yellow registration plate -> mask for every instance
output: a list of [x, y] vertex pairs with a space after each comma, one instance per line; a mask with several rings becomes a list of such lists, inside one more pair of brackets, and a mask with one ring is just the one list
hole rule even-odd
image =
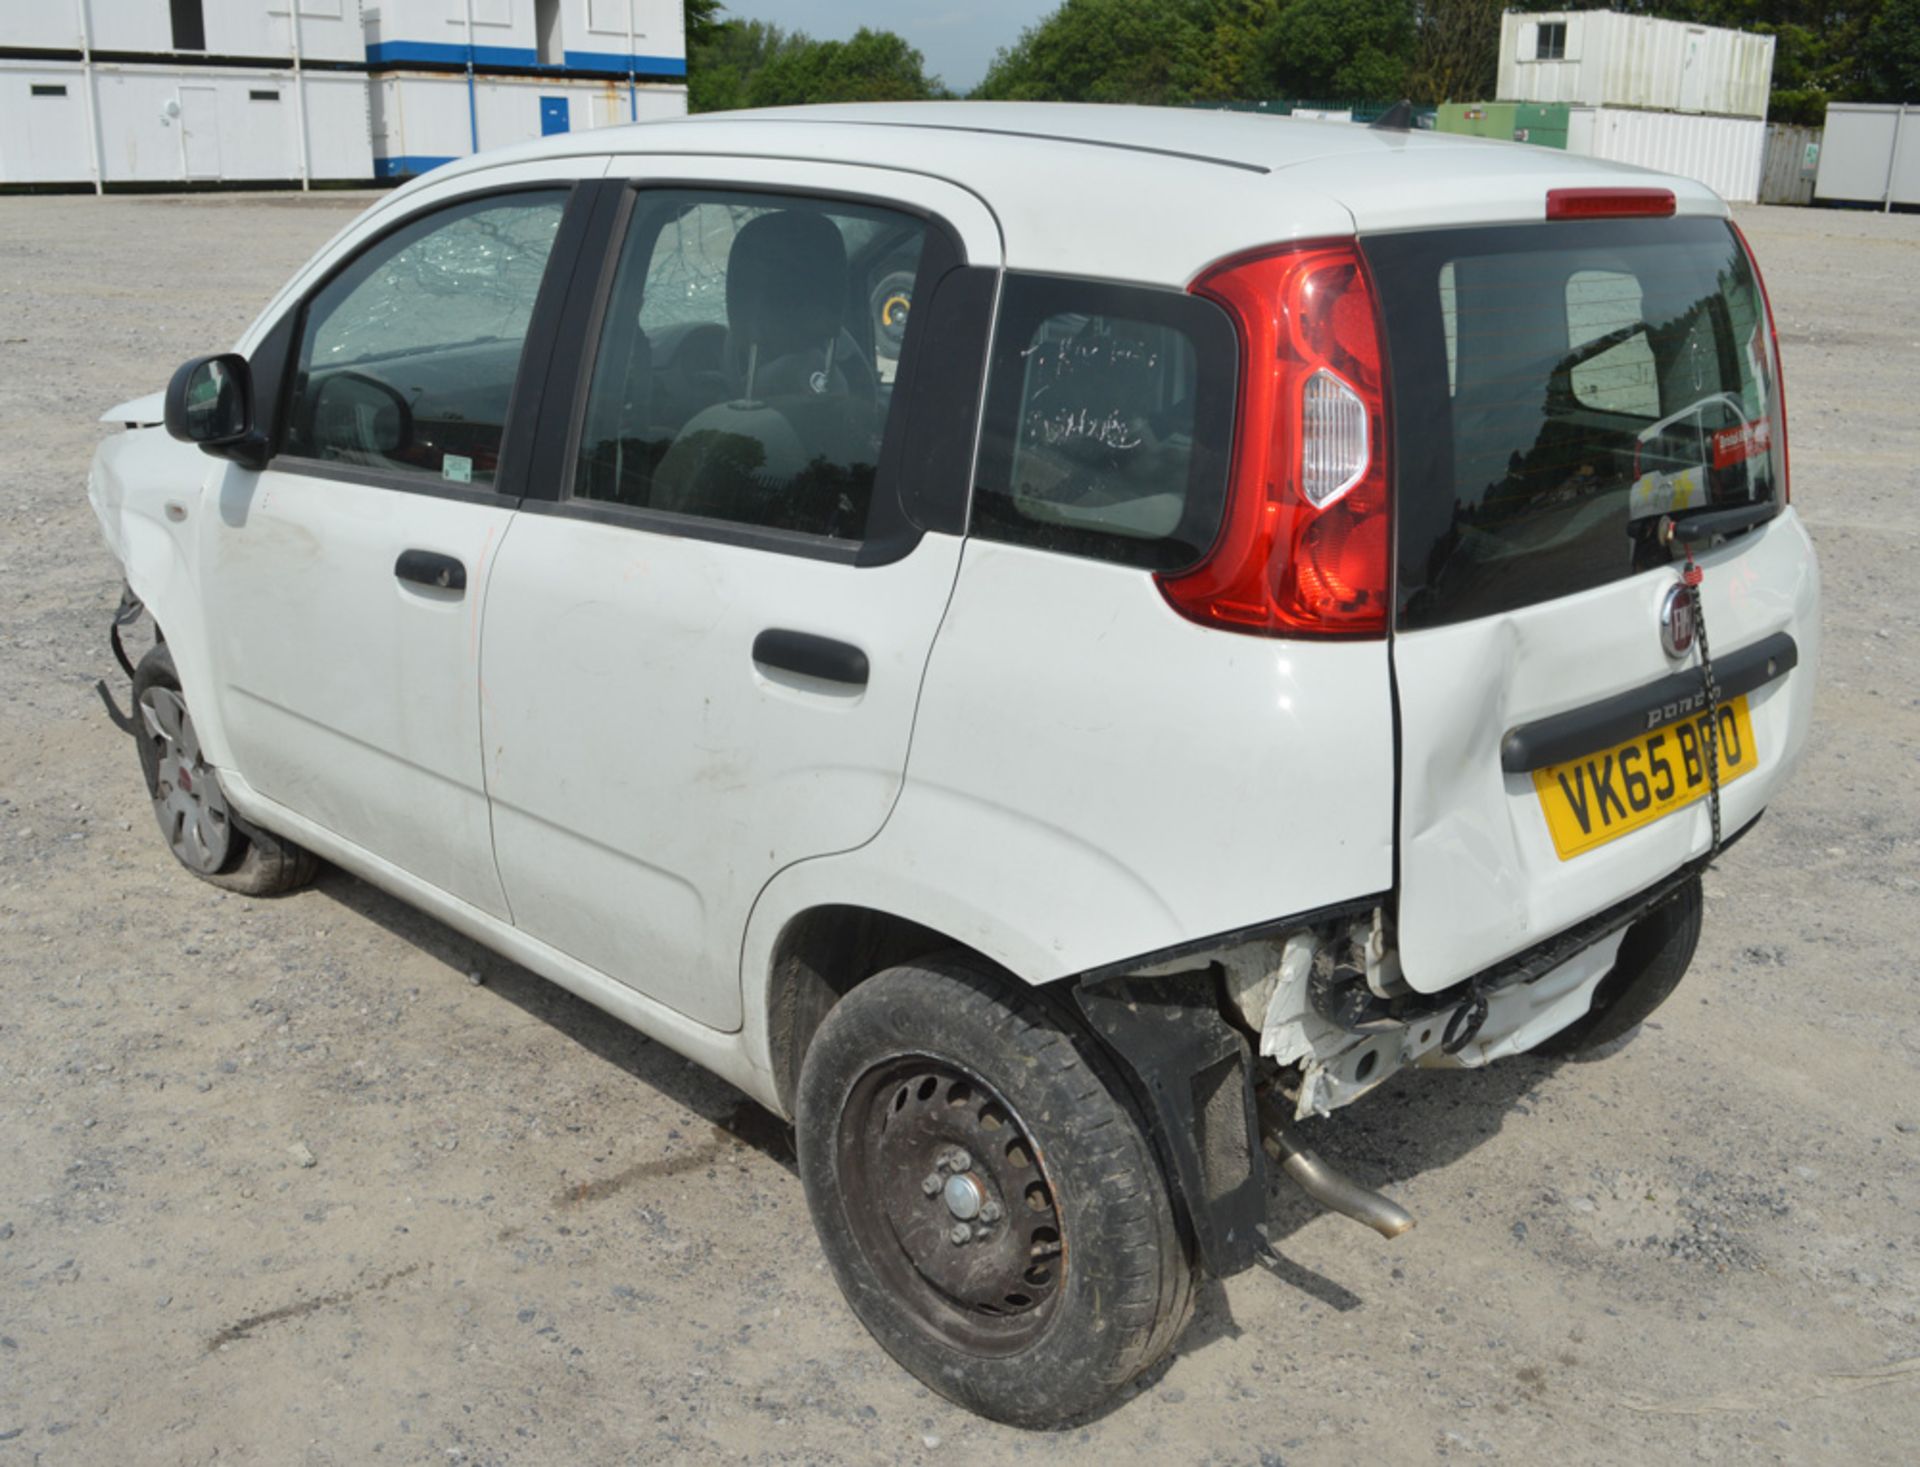
[[[1708, 789], [1706, 738], [1709, 717], [1704, 711], [1693, 718], [1652, 730], [1609, 750], [1533, 771], [1532, 777], [1558, 857], [1565, 861], [1646, 825], [1705, 796]], [[1746, 697], [1738, 697], [1718, 708], [1719, 766], [1722, 786], [1757, 768], [1759, 760]]]

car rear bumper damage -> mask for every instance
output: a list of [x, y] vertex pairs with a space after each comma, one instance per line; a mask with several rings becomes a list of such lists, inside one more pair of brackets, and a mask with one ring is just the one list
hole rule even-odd
[[[1532, 1049], [1586, 1015], [1629, 930], [1679, 898], [1718, 855], [1688, 862], [1632, 896], [1441, 993], [1420, 994], [1395, 981], [1392, 954], [1381, 944], [1386, 896], [1224, 936], [1220, 942], [1085, 975], [1074, 982], [1071, 995], [1093, 1031], [1129, 1073], [1190, 1225], [1203, 1266], [1217, 1277], [1240, 1272], [1265, 1252], [1269, 1160], [1323, 1205], [1393, 1238], [1413, 1226], [1413, 1217], [1391, 1200], [1349, 1179], [1303, 1144], [1290, 1125], [1347, 1105], [1404, 1068], [1476, 1068]], [[1757, 816], [1722, 842], [1722, 852], [1759, 823]]]

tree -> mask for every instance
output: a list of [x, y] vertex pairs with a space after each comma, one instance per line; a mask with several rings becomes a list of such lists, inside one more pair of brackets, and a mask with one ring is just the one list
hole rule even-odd
[[683, 0], [684, 27], [687, 50], [690, 56], [696, 47], [708, 43], [724, 23], [718, 16], [724, 8], [720, 0]]
[[1868, 69], [1875, 100], [1920, 103], [1920, 0], [1888, 0], [1870, 31], [1869, 48], [1872, 58]]
[[1416, 41], [1412, 0], [1291, 0], [1266, 24], [1259, 41], [1270, 82], [1277, 95], [1292, 98], [1334, 98], [1353, 99], [1398, 98], [1404, 91]]
[[767, 22], [729, 20], [718, 23], [701, 46], [689, 48], [689, 111], [700, 112], [809, 103], [879, 100], [918, 100], [948, 95], [937, 79], [925, 76], [922, 54], [895, 33], [862, 28], [848, 41], [815, 41], [801, 32], [786, 32]]
[[1202, 37], [1193, 15], [1196, 6], [1176, 0], [1066, 0], [1059, 9], [1025, 31], [1014, 46], [1001, 49], [973, 96], [989, 99], [1167, 103], [1187, 101], [1194, 89]]
[[729, 20], [718, 23], [699, 45], [689, 44], [689, 111], [696, 112], [727, 110], [750, 106], [749, 91], [753, 77], [783, 53], [809, 44], [805, 35], [787, 33], [766, 22]]
[[1184, 102], [1329, 95], [1390, 98], [1401, 96], [1415, 38], [1413, 0], [1064, 0], [1060, 7], [1024, 33], [1014, 46], [1002, 50], [974, 95], [987, 98], [1178, 104]]
[[808, 103], [930, 99], [947, 94], [937, 79], [925, 76], [923, 55], [895, 33], [862, 28], [848, 41], [812, 41], [802, 36], [773, 56], [751, 78], [747, 89], [752, 106], [800, 105]]
[[1414, 101], [1425, 103], [1490, 99], [1495, 95], [1499, 41], [1504, 0], [1422, 0], [1418, 22], [1418, 35], [1406, 94]]

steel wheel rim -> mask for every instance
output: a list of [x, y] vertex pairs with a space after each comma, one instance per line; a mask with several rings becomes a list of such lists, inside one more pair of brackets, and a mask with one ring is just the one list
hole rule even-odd
[[945, 1346], [980, 1356], [1008, 1356], [1029, 1347], [1051, 1326], [1064, 1286], [1065, 1241], [1057, 1193], [1029, 1130], [1008, 1102], [978, 1075], [951, 1061], [924, 1055], [895, 1056], [871, 1068], [856, 1081], [842, 1110], [837, 1140], [838, 1172], [852, 1238], [901, 1303], [915, 1328]]
[[139, 707], [148, 754], [149, 781], [155, 814], [163, 835], [177, 858], [191, 870], [208, 875], [217, 873], [227, 860], [232, 840], [231, 815], [214, 772], [206, 763], [186, 705], [176, 690], [155, 685], [142, 692]]

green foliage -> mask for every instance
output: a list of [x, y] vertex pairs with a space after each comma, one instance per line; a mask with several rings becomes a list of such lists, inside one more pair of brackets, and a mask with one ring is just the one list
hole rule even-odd
[[1414, 50], [1415, 26], [1412, 0], [1290, 0], [1262, 29], [1257, 40], [1272, 93], [1289, 98], [1395, 98], [1403, 93]]
[[[1067, 0], [1000, 52], [974, 95], [982, 98], [1173, 104], [1264, 99], [1477, 100], [1493, 98], [1501, 12], [1510, 0]], [[1777, 38], [1771, 114], [1775, 120], [1820, 123], [1829, 100], [1920, 101], [1920, 0], [1617, 0], [1613, 8], [1665, 18], [1774, 34]], [[937, 79], [926, 76], [922, 56], [894, 32], [862, 30], [846, 41], [821, 41], [765, 23], [720, 19], [721, 0], [684, 0], [688, 25], [690, 109], [696, 111], [809, 102], [923, 98], [947, 95]]]
[[683, 0], [686, 44], [690, 55], [695, 47], [706, 44], [723, 23], [718, 16], [724, 8], [720, 0]]
[[689, 45], [689, 111], [701, 112], [810, 103], [886, 100], [921, 100], [948, 95], [937, 79], [925, 76], [922, 54], [892, 32], [861, 29], [847, 41], [816, 41], [799, 32], [786, 32], [764, 21], [720, 21], [699, 46]]
[[1016, 45], [1001, 49], [973, 96], [989, 99], [1159, 103], [1181, 103], [1193, 97], [1201, 65], [1203, 35], [1195, 12], [1208, 8], [1179, 0], [1066, 0], [1056, 12], [1023, 33]]
[[772, 57], [749, 79], [748, 94], [753, 107], [886, 100], [925, 100], [945, 94], [937, 80], [926, 77], [922, 54], [893, 32], [862, 28], [848, 41], [811, 41], [801, 37]]
[[1878, 100], [1920, 103], [1920, 0], [1888, 0], [1872, 26], [1869, 37], [1870, 62], [1868, 68], [1871, 89]]
[[1504, 0], [1429, 0], [1421, 6], [1414, 58], [1407, 86], [1407, 95], [1416, 102], [1433, 104], [1446, 101], [1492, 99], [1496, 92], [1498, 51]]

